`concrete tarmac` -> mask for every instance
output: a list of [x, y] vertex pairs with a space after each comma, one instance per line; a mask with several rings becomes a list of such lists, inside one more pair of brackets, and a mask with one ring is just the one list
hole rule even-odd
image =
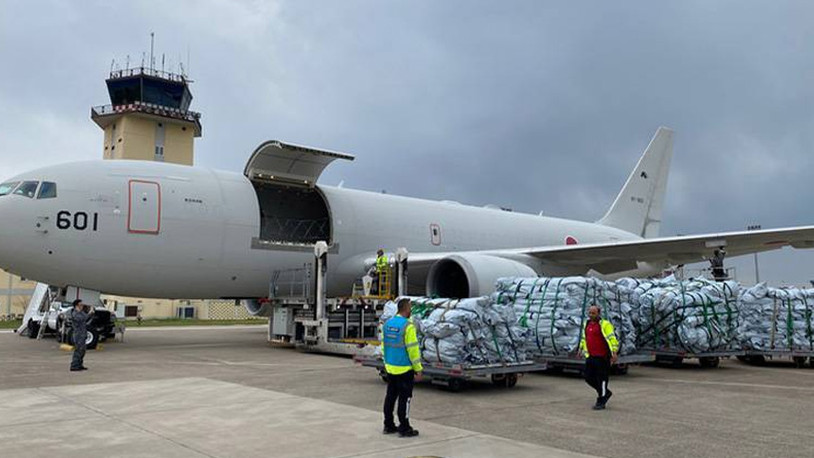
[[427, 385], [416, 386], [411, 415], [422, 436], [409, 440], [381, 434], [381, 406], [385, 388], [373, 369], [355, 366], [350, 359], [271, 347], [265, 341], [265, 327], [146, 329], [126, 334], [125, 343], [105, 343], [101, 351], [89, 351], [86, 360], [89, 372], [69, 373], [70, 353], [60, 351], [54, 339], [32, 340], [12, 334], [0, 334], [0, 439], [4, 456], [210, 456], [567, 456], [666, 457], [715, 456], [768, 457], [814, 456], [814, 368], [796, 369], [780, 362], [757, 368], [732, 360], [715, 369], [702, 369], [691, 362], [681, 368], [633, 367], [628, 375], [611, 378], [610, 386], [615, 394], [606, 411], [591, 411], [594, 394], [578, 377], [531, 374], [522, 378], [515, 388], [506, 390], [481, 382], [458, 394]]

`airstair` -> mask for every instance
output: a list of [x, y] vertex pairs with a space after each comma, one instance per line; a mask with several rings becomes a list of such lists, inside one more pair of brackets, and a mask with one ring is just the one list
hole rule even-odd
[[[21, 335], [26, 335], [32, 338], [40, 339], [44, 333], [47, 326], [47, 318], [55, 295], [50, 286], [44, 283], [37, 283], [30, 299], [20, 327], [18, 328], [17, 333]], [[29, 326], [30, 322], [37, 323], [36, 335], [30, 335], [31, 330], [36, 326]]]

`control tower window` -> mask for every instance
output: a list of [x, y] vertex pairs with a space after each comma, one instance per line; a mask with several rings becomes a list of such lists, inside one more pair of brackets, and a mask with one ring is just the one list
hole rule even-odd
[[19, 182], [8, 182], [0, 184], [0, 196], [4, 196], [11, 193], [19, 184]]
[[57, 188], [56, 183], [44, 181], [41, 186], [38, 193], [37, 197], [38, 199], [57, 198]]
[[21, 185], [14, 190], [13, 194], [17, 195], [21, 195], [26, 197], [33, 198], [35, 195], [39, 182], [35, 181], [24, 181]]

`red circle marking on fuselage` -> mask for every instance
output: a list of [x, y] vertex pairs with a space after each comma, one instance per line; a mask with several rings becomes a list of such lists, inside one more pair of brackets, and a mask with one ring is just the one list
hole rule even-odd
[[565, 239], [565, 244], [568, 245], [577, 245], [578, 243], [577, 239], [571, 236], [567, 236]]

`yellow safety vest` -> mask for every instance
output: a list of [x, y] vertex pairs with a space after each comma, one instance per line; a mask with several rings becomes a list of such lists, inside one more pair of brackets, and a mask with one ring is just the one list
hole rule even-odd
[[[384, 329], [382, 341], [382, 349], [386, 372], [390, 374], [397, 375], [405, 373], [411, 370], [418, 372], [423, 371], [421, 360], [420, 350], [415, 328], [411, 320], [408, 320], [404, 326], [403, 334], [404, 338], [403, 343], [394, 341], [388, 337], [388, 330]], [[388, 361], [399, 362], [396, 364], [387, 363]], [[403, 352], [406, 352], [407, 358], [403, 358]], [[405, 319], [397, 315], [395, 318]], [[401, 320], [394, 320], [394, 324]], [[384, 326], [386, 328], [390, 320]]]
[[381, 273], [385, 271], [388, 267], [388, 261], [387, 256], [383, 255], [376, 258], [376, 267], [377, 273]]
[[[615, 331], [613, 325], [608, 320], [600, 319], [600, 328], [609, 348], [612, 353], [618, 353], [619, 347], [618, 341], [615, 335]], [[583, 328], [581, 334], [580, 349], [586, 358], [590, 357], [587, 347], [585, 332], [585, 328]]]

